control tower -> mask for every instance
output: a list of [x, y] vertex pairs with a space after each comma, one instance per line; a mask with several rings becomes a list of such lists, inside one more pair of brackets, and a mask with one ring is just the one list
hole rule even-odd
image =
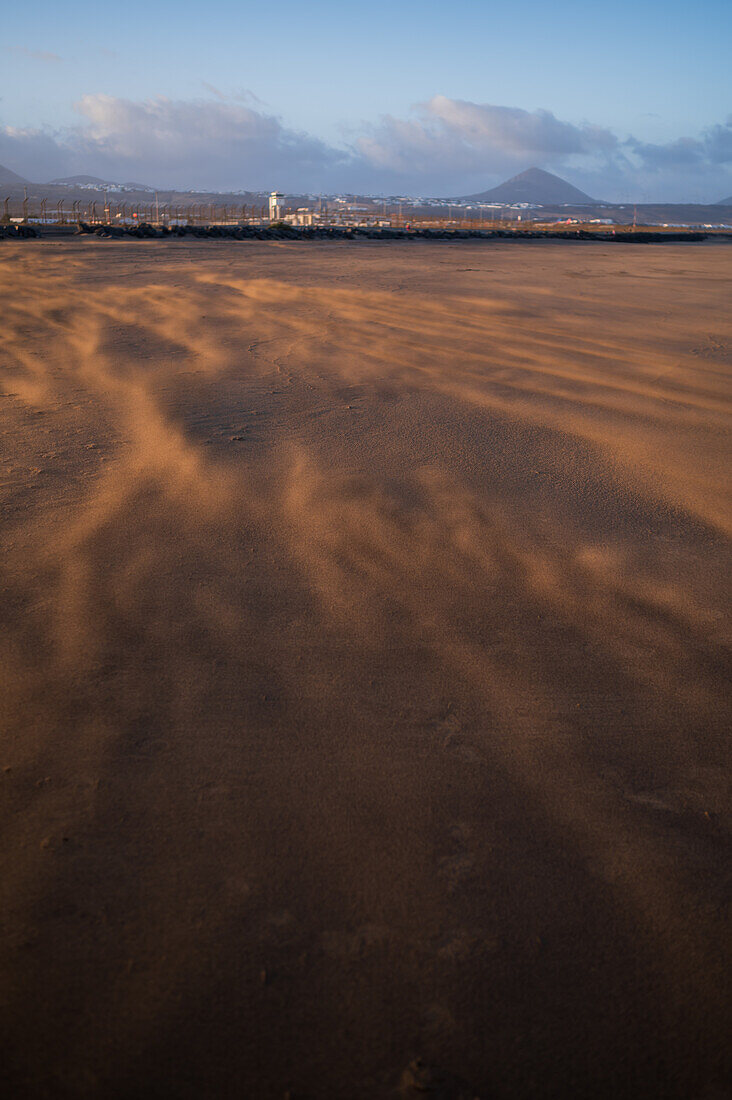
[[285, 195], [277, 191], [270, 192], [269, 203], [269, 215], [270, 221], [275, 221], [281, 219], [283, 202]]

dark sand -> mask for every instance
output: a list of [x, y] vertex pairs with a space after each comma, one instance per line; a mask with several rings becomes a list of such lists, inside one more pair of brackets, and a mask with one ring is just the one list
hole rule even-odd
[[398, 1096], [403, 1071], [415, 1056], [444, 1072], [442, 1090], [407, 1095], [495, 1098], [724, 1098], [727, 985], [729, 645], [729, 464], [732, 245], [159, 243], [86, 240], [2, 244], [2, 632], [0, 1074], [7, 1097], [187, 1100], [353, 1100]]

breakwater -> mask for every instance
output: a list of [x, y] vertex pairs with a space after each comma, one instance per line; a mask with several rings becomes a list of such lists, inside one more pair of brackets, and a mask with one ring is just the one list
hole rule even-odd
[[[422, 227], [411, 228], [342, 226], [261, 226], [257, 225], [157, 226], [147, 223], [131, 225], [90, 224], [82, 221], [74, 228], [25, 225], [0, 226], [0, 239], [39, 239], [62, 234], [91, 235], [106, 239], [150, 239], [169, 240], [185, 238], [235, 240], [325, 241], [330, 240], [373, 240], [377, 241], [406, 240], [540, 240], [544, 239], [569, 241], [576, 240], [625, 243], [701, 242], [711, 234], [690, 230], [661, 230], [622, 228], [600, 230], [575, 227], [545, 229], [535, 228], [457, 229]], [[732, 234], [716, 234], [712, 236], [732, 239]]]

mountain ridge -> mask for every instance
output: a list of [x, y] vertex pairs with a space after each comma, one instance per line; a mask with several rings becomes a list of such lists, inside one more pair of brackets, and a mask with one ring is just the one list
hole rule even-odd
[[48, 181], [48, 185], [68, 186], [81, 185], [97, 185], [106, 187], [111, 186], [117, 186], [111, 181], [105, 180], [99, 177], [81, 174], [79, 175], [52, 179]]
[[23, 177], [4, 166], [0, 164], [0, 186], [4, 185], [19, 186], [26, 185], [29, 181]]

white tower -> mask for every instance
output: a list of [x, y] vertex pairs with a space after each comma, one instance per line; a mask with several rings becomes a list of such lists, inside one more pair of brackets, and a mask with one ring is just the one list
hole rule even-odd
[[277, 191], [270, 192], [269, 203], [269, 215], [270, 221], [275, 221], [281, 218], [282, 201], [285, 195]]

